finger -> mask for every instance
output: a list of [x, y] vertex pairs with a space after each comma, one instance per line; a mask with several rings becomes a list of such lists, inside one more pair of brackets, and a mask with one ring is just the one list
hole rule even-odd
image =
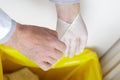
[[64, 54], [60, 51], [56, 49], [54, 49], [54, 53], [50, 55], [50, 57], [56, 60], [60, 59], [63, 55]]
[[47, 62], [52, 65], [58, 60], [53, 58], [54, 57], [49, 56], [47, 57], [43, 57], [42, 60], [43, 61]]
[[50, 56], [48, 58], [48, 62], [53, 65], [53, 63], [54, 65], [57, 61], [58, 60]]
[[65, 40], [66, 45], [66, 49], [64, 55], [66, 57], [70, 56], [69, 55], [70, 45], [70, 40]]
[[80, 45], [80, 39], [76, 39], [78, 40], [75, 42], [77, 42], [76, 51], [76, 55], [79, 55], [80, 53], [80, 47], [81, 43]]
[[39, 63], [40, 68], [44, 70], [45, 71], [46, 71], [50, 69], [52, 65], [49, 63], [44, 61]]
[[70, 52], [69, 57], [73, 57], [76, 52], [76, 40], [72, 40], [70, 46]]
[[55, 45], [54, 45], [56, 49], [62, 52], [64, 52], [66, 48], [66, 47], [65, 43], [61, 41], [57, 41]]
[[84, 49], [87, 43], [87, 40], [85, 39], [80, 39], [82, 40], [78, 40], [80, 41], [79, 44], [80, 44], [77, 50], [77, 55], [78, 55], [82, 52], [83, 52]]

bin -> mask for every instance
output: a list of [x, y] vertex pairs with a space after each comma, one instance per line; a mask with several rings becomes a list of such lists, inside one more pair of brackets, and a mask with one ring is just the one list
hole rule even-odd
[[51, 69], [48, 71], [44, 71], [39, 68], [35, 63], [26, 57], [16, 50], [10, 47], [6, 46], [2, 44], [1, 46], [0, 44], [0, 80], [3, 80], [3, 73], [8, 73], [13, 72], [22, 68], [25, 67], [29, 68], [31, 71], [38, 75], [39, 75], [40, 80], [102, 80], [101, 70], [98, 57], [94, 51], [90, 49], [86, 48], [80, 55], [76, 56], [75, 56], [72, 58], [65, 57], [63, 56], [57, 63], [53, 65]]

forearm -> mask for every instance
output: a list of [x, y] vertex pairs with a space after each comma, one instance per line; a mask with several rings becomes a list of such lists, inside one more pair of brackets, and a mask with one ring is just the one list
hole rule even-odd
[[75, 19], [78, 14], [80, 10], [80, 3], [56, 3], [57, 17], [62, 20], [68, 23], [72, 23], [74, 19]]

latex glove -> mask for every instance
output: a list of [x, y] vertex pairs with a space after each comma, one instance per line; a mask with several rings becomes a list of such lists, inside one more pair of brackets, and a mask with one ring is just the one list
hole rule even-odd
[[75, 55], [73, 54], [79, 55], [84, 49], [87, 43], [87, 37], [88, 35], [86, 27], [82, 19], [81, 15], [77, 15], [77, 16], [73, 22], [72, 24], [69, 24], [61, 20], [58, 20], [57, 25], [57, 29], [58, 35], [60, 40], [64, 42], [66, 44], [67, 48], [64, 55], [67, 56], [71, 57]]
[[16, 30], [10, 39], [5, 43], [6, 45], [14, 48], [20, 52], [24, 55], [29, 58], [37, 64], [39, 64], [37, 65], [43, 69], [43, 70], [47, 70], [51, 68], [53, 64], [55, 64], [57, 61], [58, 60], [62, 57], [63, 53], [64, 52], [66, 47], [64, 43], [59, 40], [57, 36], [57, 32], [46, 28], [36, 26], [28, 25], [22, 25], [17, 23]]

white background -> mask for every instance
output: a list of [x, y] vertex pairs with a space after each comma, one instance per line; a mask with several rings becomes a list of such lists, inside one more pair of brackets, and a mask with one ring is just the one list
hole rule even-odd
[[[91, 48], [93, 48], [98, 52], [99, 56], [102, 56], [119, 37], [120, 39], [120, 0], [81, 0], [81, 10], [80, 10], [84, 20], [87, 26], [89, 35], [88, 39], [88, 43], [87, 46]], [[25, 24], [30, 24], [35, 25], [48, 27], [52, 29], [55, 29], [56, 25], [56, 10], [54, 4], [50, 2], [47, 0], [0, 0], [0, 7], [15, 20], [18, 22]]]

